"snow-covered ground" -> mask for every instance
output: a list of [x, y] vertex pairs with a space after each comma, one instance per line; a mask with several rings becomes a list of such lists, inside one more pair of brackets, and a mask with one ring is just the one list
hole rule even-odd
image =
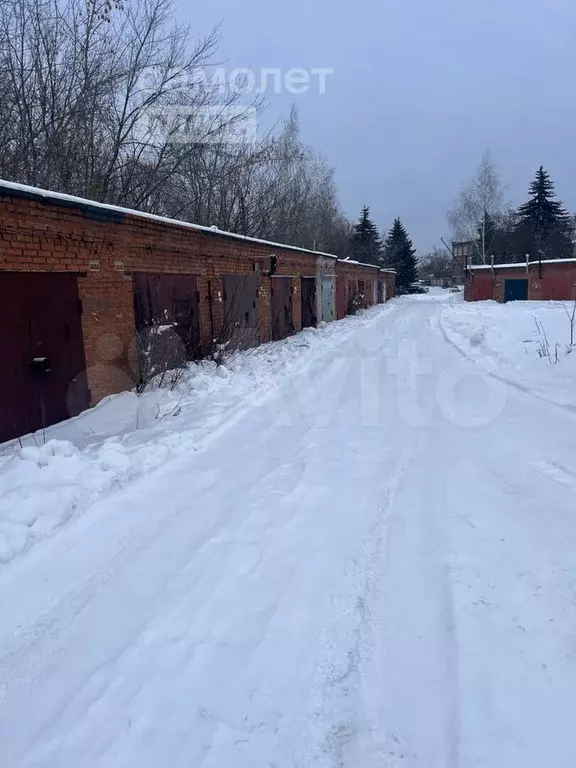
[[[48, 537], [34, 534], [23, 553], [0, 566], [0, 765], [4, 768], [158, 768], [291, 768], [305, 766], [365, 768], [573, 768], [576, 762], [573, 722], [576, 705], [576, 415], [528, 390], [538, 364], [551, 376], [571, 376], [570, 359], [553, 366], [507, 343], [492, 343], [494, 306], [464, 304], [449, 293], [406, 298], [236, 360], [224, 378], [205, 368], [192, 371], [179, 394], [119, 397], [51, 434], [47, 447], [8, 447], [0, 477], [21, 475], [13, 490], [13, 512], [35, 498], [44, 481], [53, 490], [35, 520], [45, 520], [73, 488], [78, 500]], [[524, 388], [503, 381], [514, 373]], [[100, 475], [108, 472], [112, 481], [99, 487]]]
[[95, 501], [177, 456], [199, 450], [241, 418], [248, 409], [272, 394], [321, 351], [325, 352], [354, 330], [371, 323], [373, 312], [388, 312], [392, 305], [303, 332], [281, 342], [267, 344], [245, 353], [231, 356], [222, 366], [209, 361], [191, 365], [188, 372], [173, 390], [159, 389], [140, 395], [129, 393], [111, 397], [78, 417], [0, 447], [0, 565], [23, 553], [41, 539], [52, 535], [68, 521], [84, 512]]
[[513, 302], [502, 304], [492, 301], [469, 303], [459, 302], [447, 303], [442, 318], [442, 325], [448, 338], [466, 355], [496, 375], [549, 401], [576, 411], [576, 305], [572, 302]]

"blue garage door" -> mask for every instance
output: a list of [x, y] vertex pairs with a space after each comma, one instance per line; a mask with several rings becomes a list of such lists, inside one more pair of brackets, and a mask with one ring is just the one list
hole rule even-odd
[[528, 279], [507, 279], [505, 282], [505, 296], [504, 298], [505, 302], [511, 301], [524, 300], [528, 299]]

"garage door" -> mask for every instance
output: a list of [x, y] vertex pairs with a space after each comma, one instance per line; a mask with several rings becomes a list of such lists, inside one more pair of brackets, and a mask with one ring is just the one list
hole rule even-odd
[[337, 319], [341, 319], [346, 316], [348, 307], [348, 285], [343, 276], [337, 276], [336, 293], [336, 303]]
[[492, 277], [482, 278], [474, 277], [472, 285], [472, 301], [481, 301], [493, 299], [493, 282]]
[[504, 298], [505, 302], [521, 300], [528, 300], [528, 279], [505, 279], [505, 296]]
[[549, 300], [562, 301], [570, 300], [571, 294], [571, 284], [572, 282], [570, 274], [553, 274], [546, 274], [541, 282], [542, 300]]
[[156, 373], [160, 373], [180, 366], [183, 362], [197, 358], [200, 354], [199, 299], [196, 277], [188, 275], [176, 275], [145, 273], [133, 273], [134, 306], [136, 327], [138, 333], [139, 375], [140, 384], [145, 383]]
[[89, 406], [90, 397], [86, 381], [84, 348], [81, 321], [81, 306], [79, 300], [76, 275], [57, 273], [0, 273], [0, 348], [2, 352], [2, 374], [0, 378], [0, 441], [4, 441], [51, 425], [76, 415]]
[[273, 340], [280, 340], [292, 334], [294, 330], [292, 310], [292, 278], [288, 277], [272, 277], [271, 282], [272, 314], [272, 336]]
[[367, 308], [366, 286], [366, 282], [363, 280], [358, 280], [358, 287], [357, 294], [362, 307]]
[[223, 340], [229, 342], [231, 347], [237, 349], [245, 349], [257, 345], [260, 339], [258, 315], [258, 277], [250, 275], [222, 275], [224, 306]]
[[322, 276], [322, 318], [323, 322], [332, 322], [335, 318], [335, 279], [327, 276]]
[[315, 277], [301, 277], [301, 295], [302, 317], [302, 328], [313, 327], [317, 326], [317, 303], [316, 284], [317, 282]]

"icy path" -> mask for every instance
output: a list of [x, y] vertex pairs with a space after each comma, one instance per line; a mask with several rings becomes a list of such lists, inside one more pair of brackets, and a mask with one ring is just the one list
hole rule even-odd
[[576, 417], [493, 380], [486, 382], [446, 339], [439, 324], [441, 302], [427, 298], [404, 301], [343, 341], [200, 453], [182, 457], [98, 503], [88, 514], [4, 569], [0, 577], [0, 765], [4, 768], [283, 768], [305, 766], [365, 768], [572, 768], [576, 763], [576, 466]]

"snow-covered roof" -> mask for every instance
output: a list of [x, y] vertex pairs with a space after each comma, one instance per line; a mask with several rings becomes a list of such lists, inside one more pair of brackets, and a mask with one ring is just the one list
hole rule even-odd
[[352, 264], [354, 265], [372, 268], [376, 269], [382, 272], [396, 273], [396, 269], [385, 267], [381, 267], [377, 265], [366, 263], [358, 262], [347, 257], [339, 261], [342, 263]]
[[[469, 265], [469, 269], [472, 271], [497, 269], [508, 268], [526, 268], [526, 261], [522, 262], [499, 264], [495, 264], [492, 266], [491, 264], [473, 265]], [[534, 266], [540, 264], [576, 263], [576, 258], [568, 258], [564, 259], [551, 259], [539, 261], [535, 260], [528, 262], [529, 266]]]
[[338, 260], [335, 255], [295, 246], [250, 237], [222, 230], [214, 226], [209, 227], [190, 223], [180, 220], [113, 205], [102, 203], [92, 200], [22, 184], [6, 181], [0, 179], [0, 194], [4, 190], [22, 194], [31, 195], [43, 198], [46, 202], [76, 204], [132, 216], [213, 234], [264, 245], [271, 247], [286, 249], [311, 254], [318, 257], [324, 257]]

